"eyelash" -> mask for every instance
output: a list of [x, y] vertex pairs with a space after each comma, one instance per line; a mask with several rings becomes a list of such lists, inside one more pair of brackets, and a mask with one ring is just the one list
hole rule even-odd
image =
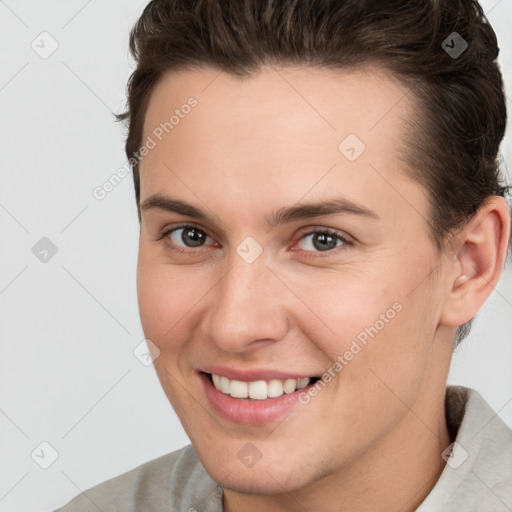
[[[340, 240], [343, 244], [342, 245], [326, 251], [301, 251], [306, 253], [306, 258], [315, 258], [328, 256], [338, 252], [336, 250], [344, 247], [353, 245], [353, 241], [333, 230], [326, 228], [321, 228], [319, 227], [300, 235], [299, 241], [313, 234], [324, 234], [333, 236]], [[175, 226], [164, 231], [156, 241], [161, 241], [175, 231], [183, 229], [193, 229], [202, 233], [211, 238], [209, 234], [204, 230], [192, 224], [184, 224], [186, 225]], [[192, 247], [187, 250], [177, 247], [169, 241], [170, 247], [171, 249], [183, 254], [186, 254], [191, 252], [195, 252]], [[310, 253], [317, 254], [316, 256], [311, 255]]]

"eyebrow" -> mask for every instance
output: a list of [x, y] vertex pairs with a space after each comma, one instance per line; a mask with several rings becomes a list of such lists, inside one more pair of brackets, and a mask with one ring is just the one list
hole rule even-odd
[[[281, 208], [271, 214], [271, 216], [266, 218], [267, 224], [272, 227], [278, 225], [327, 215], [340, 214], [347, 214], [360, 216], [375, 219], [380, 219], [379, 215], [373, 211], [357, 203], [342, 197], [339, 197], [317, 202], [303, 203]], [[213, 218], [201, 209], [185, 202], [158, 194], [155, 194], [150, 196], [140, 204], [141, 211], [158, 210], [177, 213], [182, 215], [212, 223], [215, 222]]]

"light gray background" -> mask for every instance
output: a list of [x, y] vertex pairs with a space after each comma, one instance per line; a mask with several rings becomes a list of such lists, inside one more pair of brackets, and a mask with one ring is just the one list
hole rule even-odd
[[[0, 216], [2, 239], [0, 246], [0, 511], [51, 511], [87, 488], [189, 442], [160, 387], [152, 366], [144, 366], [132, 353], [144, 338], [138, 316], [135, 281], [138, 226], [131, 175], [100, 202], [91, 193], [125, 163], [123, 130], [110, 113], [124, 109], [126, 82], [131, 71], [128, 53], [128, 32], [147, 0], [31, 0], [0, 0]], [[471, 335], [455, 353], [449, 382], [475, 387], [507, 423], [512, 427], [512, 273], [509, 266], [500, 283], [477, 318]], [[491, 0], [481, 2], [499, 37], [509, 110], [512, 116], [512, 0]], [[44, 264], [32, 253], [32, 248], [44, 236], [54, 243], [59, 251]], [[51, 39], [38, 35], [46, 30], [60, 46], [45, 60], [30, 46], [34, 39], [40, 52], [51, 49]], [[510, 170], [512, 143], [510, 125], [502, 151]], [[47, 470], [39, 466], [51, 462], [52, 452], [42, 441], [49, 442], [59, 456]]]

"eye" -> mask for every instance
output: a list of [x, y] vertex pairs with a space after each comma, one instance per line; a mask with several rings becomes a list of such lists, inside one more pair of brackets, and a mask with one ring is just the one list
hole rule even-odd
[[328, 252], [332, 250], [344, 245], [351, 245], [353, 242], [346, 237], [334, 231], [328, 230], [324, 228], [315, 228], [315, 229], [305, 234], [303, 234], [300, 240], [305, 242], [306, 252]]
[[[323, 253], [330, 252], [339, 247], [354, 244], [349, 238], [335, 231], [329, 230], [325, 228], [316, 228], [300, 236], [300, 242], [306, 241], [304, 250], [306, 253], [311, 252], [318, 252]], [[187, 250], [183, 250], [182, 247], [192, 249], [202, 247], [210, 237], [205, 231], [193, 225], [184, 225], [171, 228], [162, 233], [158, 240], [168, 238], [171, 243], [171, 248], [180, 252], [188, 252]]]
[[200, 229], [193, 225], [183, 225], [183, 226], [171, 228], [162, 233], [161, 237], [158, 239], [169, 238], [169, 239], [174, 247], [173, 248], [181, 252], [185, 252], [179, 247], [194, 248], [201, 247], [209, 237], [205, 231]]

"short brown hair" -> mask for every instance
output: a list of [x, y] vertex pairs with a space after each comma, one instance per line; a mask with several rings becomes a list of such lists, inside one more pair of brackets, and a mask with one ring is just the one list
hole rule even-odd
[[[300, 0], [151, 0], [130, 33], [130, 50], [137, 64], [127, 86], [128, 109], [116, 119], [129, 121], [125, 152], [130, 160], [141, 146], [144, 120], [150, 96], [156, 84], [165, 72], [211, 66], [240, 77], [256, 73], [263, 65], [284, 64], [319, 67], [336, 70], [375, 65], [388, 70], [410, 88], [419, 106], [411, 123], [413, 129], [409, 135], [407, 161], [411, 176], [426, 187], [430, 198], [431, 209], [428, 221], [431, 235], [438, 249], [442, 249], [447, 234], [464, 225], [491, 195], [503, 195], [508, 188], [502, 184], [499, 169], [498, 152], [506, 127], [506, 105], [501, 73], [496, 60], [499, 52], [496, 36], [477, 1], [466, 0]], [[136, 161], [132, 166], [138, 212], [140, 221], [140, 186], [139, 165]], [[456, 343], [468, 335], [470, 326], [470, 322], [458, 328]], [[458, 56], [450, 51], [456, 41], [463, 50]]]

